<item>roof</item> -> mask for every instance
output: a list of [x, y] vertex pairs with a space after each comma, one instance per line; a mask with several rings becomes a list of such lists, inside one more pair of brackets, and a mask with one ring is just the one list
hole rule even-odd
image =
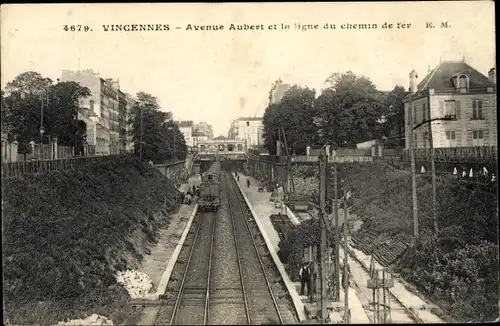
[[463, 61], [444, 61], [446, 62], [441, 62], [423, 78], [421, 82], [418, 84], [417, 89], [419, 91], [426, 89], [437, 89], [456, 88], [452, 80], [452, 76], [464, 74], [469, 78], [469, 88], [494, 87], [495, 85], [490, 79]]
[[178, 125], [178, 126], [182, 128], [183, 127], [192, 127], [193, 125], [193, 121], [175, 121], [174, 123]]
[[225, 137], [221, 135], [216, 137], [215, 136], [214, 140], [227, 140], [227, 137]]
[[243, 121], [258, 121], [263, 120], [263, 117], [241, 117], [236, 120]]

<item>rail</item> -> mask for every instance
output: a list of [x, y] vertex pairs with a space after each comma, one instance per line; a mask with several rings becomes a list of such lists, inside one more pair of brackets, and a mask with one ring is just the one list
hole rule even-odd
[[[412, 309], [408, 307], [390, 290], [389, 289], [389, 293], [397, 304], [399, 304], [405, 310], [409, 317], [415, 321], [417, 323], [424, 323], [424, 322]], [[352, 259], [361, 266], [364, 271], [369, 274], [370, 272], [366, 267], [352, 252], [350, 248], [345, 248], [344, 244], [340, 244], [340, 246], [343, 250], [347, 250], [347, 252], [351, 259]], [[370, 302], [370, 300], [368, 296], [354, 280], [354, 279], [351, 273], [350, 278], [364, 295], [366, 298], [367, 296]], [[371, 302], [372, 306], [375, 302]]]
[[[169, 324], [173, 325], [175, 320], [176, 320], [180, 305], [181, 302], [184, 295], [185, 285], [190, 266], [201, 228], [201, 226], [198, 226], [192, 246], [191, 246], [188, 258], [181, 282], [180, 287], [174, 306], [172, 314], [170, 320]], [[210, 274], [211, 268], [213, 247], [216, 222], [214, 217], [213, 221], [211, 241], [209, 259], [209, 265], [207, 279], [207, 286], [205, 296], [204, 311], [203, 320], [203, 324], [206, 325], [209, 313], [209, 301], [210, 279]], [[158, 314], [155, 320], [155, 325], [157, 324], [157, 320], [159, 315]]]
[[231, 204], [228, 195], [227, 199], [228, 203], [228, 211], [230, 216], [232, 228], [233, 230], [233, 238], [237, 257], [237, 261], [239, 273], [240, 282], [242, 289], [243, 296], [246, 316], [248, 324], [252, 323], [251, 322], [250, 311], [248, 307], [248, 300], [244, 284], [244, 279], [242, 270], [241, 265], [241, 261], [240, 257], [238, 244], [236, 234], [237, 234], [235, 224], [234, 218], [234, 214], [232, 210]]
[[[255, 236], [252, 232], [248, 223], [249, 216], [245, 211], [242, 201], [239, 197], [243, 195], [238, 191], [234, 191], [233, 193], [244, 218], [247, 230], [251, 237], [251, 241], [256, 255], [259, 262], [259, 265], [266, 283], [267, 289], [268, 290], [278, 317], [280, 324], [283, 324], [283, 318], [279, 309], [279, 306], [273, 293], [271, 284], [270, 283], [261, 257], [259, 253], [257, 244], [255, 242], [254, 236]], [[232, 188], [236, 187], [235, 182], [237, 182], [233, 179], [229, 181]], [[227, 181], [227, 172], [225, 175]], [[234, 223], [234, 217], [233, 220]]]

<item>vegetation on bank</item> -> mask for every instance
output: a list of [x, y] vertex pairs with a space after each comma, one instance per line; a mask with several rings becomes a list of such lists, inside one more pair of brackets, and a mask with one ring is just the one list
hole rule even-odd
[[3, 180], [3, 224], [4, 320], [14, 324], [52, 324], [67, 319], [78, 318], [95, 313], [111, 318], [117, 324], [125, 318], [122, 311], [129, 299], [127, 291], [117, 283], [114, 274], [118, 271], [133, 268], [142, 258], [143, 251], [148, 242], [154, 242], [158, 228], [168, 222], [167, 212], [176, 209], [175, 198], [176, 190], [173, 184], [151, 166], [132, 157], [122, 157], [106, 163], [97, 163], [77, 171], [61, 171], [24, 178], [12, 178]]
[[[426, 176], [418, 176], [419, 223], [420, 233], [419, 241], [413, 251], [405, 256], [396, 267], [404, 278], [412, 283], [458, 321], [491, 321], [498, 317], [499, 288], [498, 275], [498, 227], [497, 194], [465, 187], [454, 181], [438, 183], [437, 190], [439, 234], [434, 234], [432, 226], [432, 190], [430, 178]], [[339, 164], [338, 176], [340, 183], [353, 192], [351, 211], [365, 221], [360, 231], [367, 228], [401, 239], [409, 239], [413, 232], [413, 215], [411, 185], [411, 176], [408, 172], [400, 171], [382, 163], [365, 163], [361, 164]], [[313, 178], [317, 184], [317, 171], [311, 172], [311, 167], [300, 167], [294, 171], [299, 178], [307, 175], [309, 180], [301, 184], [310, 185]]]

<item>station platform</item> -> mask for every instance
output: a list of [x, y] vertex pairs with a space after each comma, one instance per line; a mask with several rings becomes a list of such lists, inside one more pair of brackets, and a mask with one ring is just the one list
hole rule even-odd
[[[248, 203], [252, 206], [252, 210], [254, 217], [262, 227], [262, 234], [272, 244], [274, 251], [279, 252], [279, 236], [271, 221], [270, 216], [279, 212], [285, 215], [286, 207], [276, 208], [274, 202], [270, 202], [271, 193], [266, 191], [262, 192], [258, 192], [258, 186], [262, 183], [257, 179], [239, 172], [240, 179], [237, 182]], [[365, 324], [370, 322], [364, 310], [361, 302], [352, 288], [349, 291], [349, 308], [351, 311], [351, 323]], [[288, 283], [287, 286], [291, 295], [302, 303], [300, 307], [296, 303], [296, 309], [310, 310], [316, 310], [309, 305], [307, 296], [299, 296], [300, 286], [300, 282], [291, 282], [290, 278], [287, 274]], [[344, 294], [341, 289], [341, 302], [333, 303], [333, 310], [330, 314], [331, 323], [343, 323], [343, 306]], [[247, 180], [250, 179], [250, 187], [247, 187]], [[233, 172], [232, 177], [236, 179]], [[303, 220], [298, 219], [299, 223]], [[290, 219], [293, 221], [297, 219]]]
[[191, 176], [188, 181], [188, 183], [182, 183], [178, 189], [181, 192], [186, 193], [188, 189], [194, 185], [196, 186], [201, 184], [201, 177], [198, 173], [197, 175]]

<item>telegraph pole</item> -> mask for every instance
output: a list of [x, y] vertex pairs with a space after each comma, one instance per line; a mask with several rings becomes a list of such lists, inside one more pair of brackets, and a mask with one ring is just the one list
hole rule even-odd
[[[432, 126], [432, 120], [429, 123], [429, 142], [431, 153], [431, 162], [432, 184], [432, 202], [433, 218], [433, 222], [434, 230], [436, 234], [438, 233], [437, 212], [437, 189], [436, 180], [435, 157], [435, 153], [433, 141]], [[430, 100], [428, 100], [428, 118], [431, 119], [431, 115]]]
[[140, 108], [141, 108], [140, 117], [140, 161], [142, 161], [142, 157], [143, 139], [143, 109], [142, 102]]
[[344, 292], [345, 296], [344, 301], [345, 299], [344, 319], [345, 323], [350, 323], [349, 305], [348, 301], [349, 295], [348, 296], [349, 284], [349, 275], [348, 270], [349, 272], [348, 257], [348, 222], [347, 199], [347, 193], [345, 185], [344, 187], [344, 222], [343, 226], [344, 232], [344, 275], [345, 287]]
[[327, 292], [326, 281], [327, 277], [326, 272], [326, 257], [325, 253], [327, 252], [326, 237], [326, 225], [324, 216], [326, 209], [326, 188], [327, 182], [326, 169], [327, 165], [326, 163], [327, 157], [324, 149], [321, 149], [319, 156], [320, 184], [319, 195], [320, 211], [319, 218], [321, 239], [320, 240], [320, 272], [321, 278], [320, 283], [321, 301], [321, 313], [320, 317], [322, 324], [327, 317]]
[[333, 203], [335, 222], [335, 301], [340, 301], [340, 255], [339, 251], [340, 241], [339, 218], [338, 209], [338, 173], [337, 169], [338, 169], [336, 161], [336, 157], [334, 157], [334, 203]]
[[409, 104], [409, 115], [410, 127], [409, 140], [410, 160], [412, 179], [412, 195], [413, 207], [414, 229], [414, 239], [412, 239], [412, 248], [415, 244], [418, 236], [418, 204], [417, 191], [416, 170], [415, 161], [414, 142], [413, 123], [414, 125], [413, 116], [412, 94], [414, 91], [415, 85], [414, 78], [416, 78], [416, 73], [413, 69], [410, 75], [410, 81]]

